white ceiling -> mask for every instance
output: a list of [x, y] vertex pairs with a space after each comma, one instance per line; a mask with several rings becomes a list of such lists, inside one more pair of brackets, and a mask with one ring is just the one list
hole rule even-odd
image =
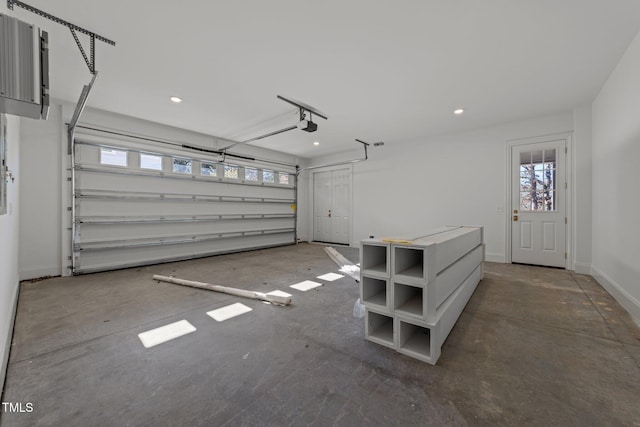
[[[296, 130], [254, 143], [307, 158], [357, 148], [355, 139], [392, 144], [431, 135], [465, 130], [568, 110], [592, 100], [640, 28], [640, 0], [302, 0], [188, 1], [146, 0], [25, 0], [25, 2], [117, 42], [115, 48], [97, 41], [96, 55], [98, 75], [89, 106], [218, 136], [243, 140], [297, 123], [297, 110], [275, 97], [279, 94], [306, 102], [327, 114], [330, 120], [317, 119], [319, 131], [311, 134]], [[4, 4], [0, 11], [38, 25], [49, 32], [51, 93], [54, 97], [75, 102], [90, 75], [68, 29], [18, 8], [10, 12]], [[179, 95], [185, 101], [175, 105], [168, 100], [171, 95]], [[453, 116], [452, 109], [465, 108], [465, 115]], [[311, 144], [315, 139], [322, 143], [317, 148]], [[87, 49], [89, 40], [81, 35]]]

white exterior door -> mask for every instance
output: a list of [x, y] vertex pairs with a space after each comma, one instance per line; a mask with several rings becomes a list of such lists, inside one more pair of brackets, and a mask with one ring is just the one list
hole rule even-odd
[[512, 231], [511, 258], [512, 262], [547, 266], [566, 267], [566, 177], [565, 165], [566, 141], [562, 139], [548, 142], [511, 146], [511, 171], [512, 187], [511, 202], [512, 212], [511, 219]]
[[325, 242], [345, 244], [350, 244], [350, 214], [351, 174], [350, 169], [345, 168], [323, 172], [317, 172], [313, 174], [314, 188], [314, 240]]

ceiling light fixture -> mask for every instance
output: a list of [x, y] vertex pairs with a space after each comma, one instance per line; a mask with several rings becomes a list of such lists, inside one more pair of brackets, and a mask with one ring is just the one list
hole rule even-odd
[[171, 95], [170, 100], [175, 103], [179, 103], [182, 102], [182, 98], [176, 96], [172, 96]]
[[464, 109], [460, 108], [453, 111], [453, 113], [457, 115], [460, 115], [464, 113]]
[[314, 144], [312, 145], [317, 146], [321, 144], [317, 141], [316, 141], [312, 143]]

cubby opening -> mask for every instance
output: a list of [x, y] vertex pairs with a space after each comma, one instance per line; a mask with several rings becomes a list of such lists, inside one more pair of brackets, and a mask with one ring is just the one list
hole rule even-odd
[[394, 345], [393, 317], [388, 316], [369, 311], [367, 311], [368, 333], [369, 337], [385, 342], [390, 346]]
[[393, 274], [406, 276], [416, 278], [424, 278], [424, 250], [404, 247], [394, 247], [394, 270]]
[[399, 346], [401, 350], [404, 350], [426, 358], [431, 358], [431, 331], [429, 328], [408, 323], [400, 320], [399, 325]]
[[373, 304], [385, 307], [387, 306], [387, 280], [379, 279], [363, 276], [362, 279], [362, 299], [364, 304]]
[[424, 294], [424, 289], [419, 287], [406, 285], [399, 283], [394, 283], [394, 310], [398, 312], [423, 317], [424, 313], [424, 306], [423, 302]]
[[387, 274], [387, 252], [388, 246], [384, 245], [373, 245], [363, 244], [362, 249], [361, 266], [362, 270], [372, 271], [383, 274]]

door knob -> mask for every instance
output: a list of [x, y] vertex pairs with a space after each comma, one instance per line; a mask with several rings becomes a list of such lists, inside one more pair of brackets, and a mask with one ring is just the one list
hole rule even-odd
[[513, 221], [518, 221], [518, 215], [513, 215]]

